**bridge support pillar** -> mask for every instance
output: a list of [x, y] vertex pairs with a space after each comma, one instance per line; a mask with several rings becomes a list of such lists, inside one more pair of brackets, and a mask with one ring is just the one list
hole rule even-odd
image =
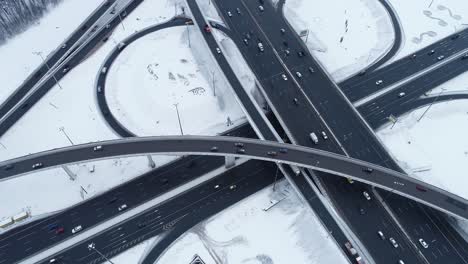
[[70, 180], [74, 181], [77, 177], [77, 175], [71, 171], [68, 167], [69, 166], [63, 165], [61, 166], [62, 168], [67, 174], [69, 176]]
[[225, 168], [228, 169], [232, 167], [236, 164], [235, 157], [231, 156], [226, 156], [225, 159]]
[[153, 160], [151, 155], [147, 155], [148, 160], [148, 164], [150, 168], [155, 168], [156, 166], [155, 162], [153, 161], [155, 160]]

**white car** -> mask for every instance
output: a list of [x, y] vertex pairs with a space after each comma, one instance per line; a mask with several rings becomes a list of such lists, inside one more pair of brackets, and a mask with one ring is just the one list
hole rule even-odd
[[445, 58], [442, 54], [441, 56], [439, 56], [438, 55], [437, 60], [439, 60], [439, 61], [444, 59]]
[[95, 151], [102, 151], [103, 148], [102, 145], [97, 145], [99, 146], [96, 146], [92, 149]]
[[74, 234], [82, 230], [82, 226], [80, 225], [77, 226], [72, 229], [72, 234]]
[[263, 44], [260, 42], [258, 44], [258, 48], [260, 51], [261, 52], [265, 51], [264, 50]]
[[236, 188], [238, 186], [234, 185], [231, 185], [229, 188], [232, 190]]
[[32, 165], [32, 169], [38, 169], [44, 166], [43, 165], [41, 162], [37, 163]]
[[398, 248], [398, 245], [393, 237], [390, 237], [389, 240], [392, 245], [394, 248]]
[[217, 189], [221, 186], [219, 185], [215, 185], [214, 188]]
[[377, 233], [379, 237], [383, 240], [385, 240], [385, 237], [382, 231], [378, 231]]
[[428, 244], [421, 238], [418, 240], [419, 242], [423, 247], [423, 248], [427, 249], [428, 248]]
[[118, 207], [118, 211], [122, 211], [126, 209], [127, 207], [127, 205], [126, 204], [122, 204], [122, 205]]
[[367, 191], [363, 191], [363, 194], [366, 199], [367, 200], [371, 200], [371, 198]]
[[288, 80], [287, 76], [284, 74], [281, 75], [281, 76], [283, 80]]
[[259, 7], [258, 5], [258, 8], [260, 11], [261, 12], [265, 11], [264, 10], [264, 8], [261, 4]]
[[399, 93], [398, 97], [401, 98], [405, 96], [406, 95], [405, 92], [400, 92], [402, 93]]
[[221, 52], [220, 48], [217, 47], [216, 50], [217, 53], [220, 54], [221, 54]]
[[227, 13], [229, 17], [232, 17], [232, 14], [229, 10]]
[[377, 82], [376, 80], [376, 85], [381, 85], [383, 82], [383, 80], [378, 80]]
[[303, 77], [301, 76], [303, 75], [299, 72], [296, 72], [296, 76], [299, 78]]
[[321, 134], [324, 140], [327, 140], [328, 138], [328, 137], [325, 131], [322, 131]]

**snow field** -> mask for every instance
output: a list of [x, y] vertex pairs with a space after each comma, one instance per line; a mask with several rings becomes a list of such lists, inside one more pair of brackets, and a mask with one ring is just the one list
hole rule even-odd
[[[383, 55], [391, 48], [394, 38], [394, 32], [390, 17], [386, 10], [377, 0], [339, 0], [321, 1], [299, 0], [286, 0], [283, 14], [298, 34], [302, 31], [309, 30], [306, 44], [310, 51], [324, 66], [336, 81], [338, 82], [370, 65]], [[305, 35], [302, 39], [306, 41]]]

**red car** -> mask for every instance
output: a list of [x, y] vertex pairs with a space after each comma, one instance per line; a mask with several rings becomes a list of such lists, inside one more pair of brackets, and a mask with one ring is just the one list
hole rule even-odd
[[60, 234], [64, 233], [64, 228], [62, 227], [58, 227], [60, 228], [57, 228], [55, 232], [56, 234]]
[[204, 28], [205, 32], [210, 33], [211, 31], [211, 27], [210, 29], [209, 25], [206, 24]]

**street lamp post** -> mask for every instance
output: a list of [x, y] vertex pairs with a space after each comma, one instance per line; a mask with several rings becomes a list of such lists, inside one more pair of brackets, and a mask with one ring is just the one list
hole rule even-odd
[[178, 120], [181, 133], [181, 135], [185, 135], [183, 133], [182, 124], [181, 126], [181, 121], [178, 109], [178, 103], [174, 104], [174, 105], [176, 109]]
[[59, 129], [66, 137], [72, 145], [74, 145], [73, 141], [71, 139], [65, 131], [65, 128], [64, 127], [60, 127]]
[[279, 168], [277, 165], [275, 176], [273, 187], [273, 191], [275, 191], [275, 190], [277, 179]]
[[[44, 57], [42, 56], [42, 52], [32, 52], [32, 54], [40, 56], [42, 60], [45, 64], [49, 71], [51, 71], [51, 69], [48, 64]], [[60, 87], [58, 88], [62, 89], [62, 87], [56, 78], [54, 74], [52, 76], [56, 82], [56, 84]]]
[[189, 30], [189, 26], [190, 25], [186, 24], [186, 28], [188, 37], [188, 40], [189, 48], [191, 48], [190, 35]]
[[121, 25], [123, 29], [124, 31], [125, 29], [121, 16], [120, 12], [118, 15], [121, 23]]
[[95, 248], [95, 243], [92, 243], [88, 245], [88, 249], [89, 251], [93, 250], [97, 253], [103, 258], [107, 261], [112, 264], [116, 264], [114, 263], [103, 254]]
[[429, 110], [433, 104], [437, 101], [440, 96], [446, 89], [442, 88], [441, 91], [435, 98], [431, 103], [426, 109], [417, 121], [418, 122], [420, 121]]
[[212, 71], [212, 75], [213, 89], [213, 96], [217, 97], [216, 96], [216, 92], [215, 79], [215, 73], [216, 72]]

